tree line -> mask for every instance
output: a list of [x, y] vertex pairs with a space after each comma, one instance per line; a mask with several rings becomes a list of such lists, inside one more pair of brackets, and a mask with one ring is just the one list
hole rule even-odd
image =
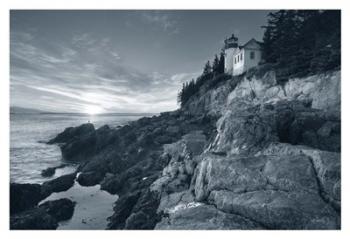
[[341, 27], [341, 12], [338, 10], [282, 10], [268, 13], [268, 18], [267, 25], [262, 27], [265, 29], [263, 37], [263, 57], [264, 63], [270, 63], [274, 64], [276, 69], [281, 76], [287, 78], [293, 76], [302, 76], [319, 73], [335, 69], [340, 67], [341, 55], [340, 51], [341, 43], [340, 31]]
[[182, 88], [179, 92], [177, 98], [178, 102], [182, 106], [194, 95], [197, 93], [202, 85], [216, 76], [221, 75], [224, 73], [224, 51], [222, 50], [219, 57], [216, 53], [212, 63], [208, 60], [205, 65], [202, 73], [198, 78], [190, 80], [190, 81], [183, 83]]

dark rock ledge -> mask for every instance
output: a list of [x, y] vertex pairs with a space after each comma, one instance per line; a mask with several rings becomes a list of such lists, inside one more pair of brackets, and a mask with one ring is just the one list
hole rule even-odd
[[26, 184], [10, 183], [10, 229], [56, 229], [59, 221], [70, 219], [73, 214], [75, 203], [68, 199], [61, 199], [53, 201], [48, 201], [38, 207], [38, 203], [46, 198], [54, 192], [60, 192], [68, 190], [74, 183], [76, 177], [76, 173], [65, 175], [46, 182], [41, 185], [39, 184]]
[[58, 222], [70, 219], [73, 215], [74, 211], [75, 203], [69, 199], [66, 198], [52, 201], [48, 201], [38, 206], [33, 207], [29, 209], [10, 216], [10, 229], [15, 230], [52, 230], [58, 228]]

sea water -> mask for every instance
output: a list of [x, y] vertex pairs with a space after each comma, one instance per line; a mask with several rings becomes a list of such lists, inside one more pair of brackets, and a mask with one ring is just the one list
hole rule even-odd
[[[144, 115], [118, 115], [114, 114], [94, 115], [72, 114], [11, 114], [10, 119], [10, 178], [11, 182], [24, 183], [42, 183], [48, 179], [41, 176], [41, 171], [49, 167], [59, 166], [63, 163], [60, 150], [57, 145], [48, 145], [43, 143], [54, 137], [68, 127], [74, 127], [89, 122], [93, 123], [96, 129], [106, 124], [111, 127], [115, 127], [120, 125], [124, 125], [129, 122], [138, 119]], [[74, 171], [76, 166], [73, 164], [61, 169], [57, 169], [54, 177]]]
[[[96, 129], [106, 124], [112, 127], [124, 125], [143, 116], [150, 116], [148, 115], [118, 115], [114, 114], [98, 115], [66, 114], [11, 114], [10, 119], [10, 181], [18, 183], [42, 183], [65, 174], [71, 173], [75, 171], [77, 165], [71, 164], [61, 169], [57, 169], [55, 175], [49, 178], [45, 178], [41, 176], [41, 171], [49, 167], [59, 166], [63, 163], [68, 163], [63, 161], [59, 147], [56, 145], [48, 145], [44, 143], [55, 136], [66, 128], [80, 125], [89, 122], [93, 123]], [[113, 204], [118, 199], [118, 195], [112, 195], [107, 192], [101, 190], [99, 185], [91, 187], [82, 187], [76, 181], [74, 186], [65, 192], [53, 193], [43, 201], [67, 198], [77, 202], [73, 217], [69, 220], [59, 223], [58, 229], [105, 229], [108, 223], [107, 218], [113, 214]]]

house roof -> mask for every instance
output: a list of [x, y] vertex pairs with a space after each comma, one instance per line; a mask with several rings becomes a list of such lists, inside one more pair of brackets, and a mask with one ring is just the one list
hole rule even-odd
[[239, 47], [241, 48], [245, 48], [252, 43], [257, 43], [260, 47], [261, 45], [263, 43], [256, 40], [254, 39], [256, 38], [253, 38], [247, 42], [242, 46]]
[[260, 48], [262, 44], [263, 43], [256, 40], [253, 38], [252, 39], [245, 43], [244, 45], [238, 46], [239, 50], [246, 49], [250, 48], [248, 46], [253, 43], [257, 43], [259, 46]]

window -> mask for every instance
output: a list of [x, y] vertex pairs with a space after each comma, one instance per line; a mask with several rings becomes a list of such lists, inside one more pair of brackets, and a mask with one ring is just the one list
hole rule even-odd
[[240, 57], [241, 62], [242, 61], [243, 55], [241, 52]]
[[250, 59], [254, 59], [255, 57], [255, 52], [253, 51], [251, 52], [250, 53]]

